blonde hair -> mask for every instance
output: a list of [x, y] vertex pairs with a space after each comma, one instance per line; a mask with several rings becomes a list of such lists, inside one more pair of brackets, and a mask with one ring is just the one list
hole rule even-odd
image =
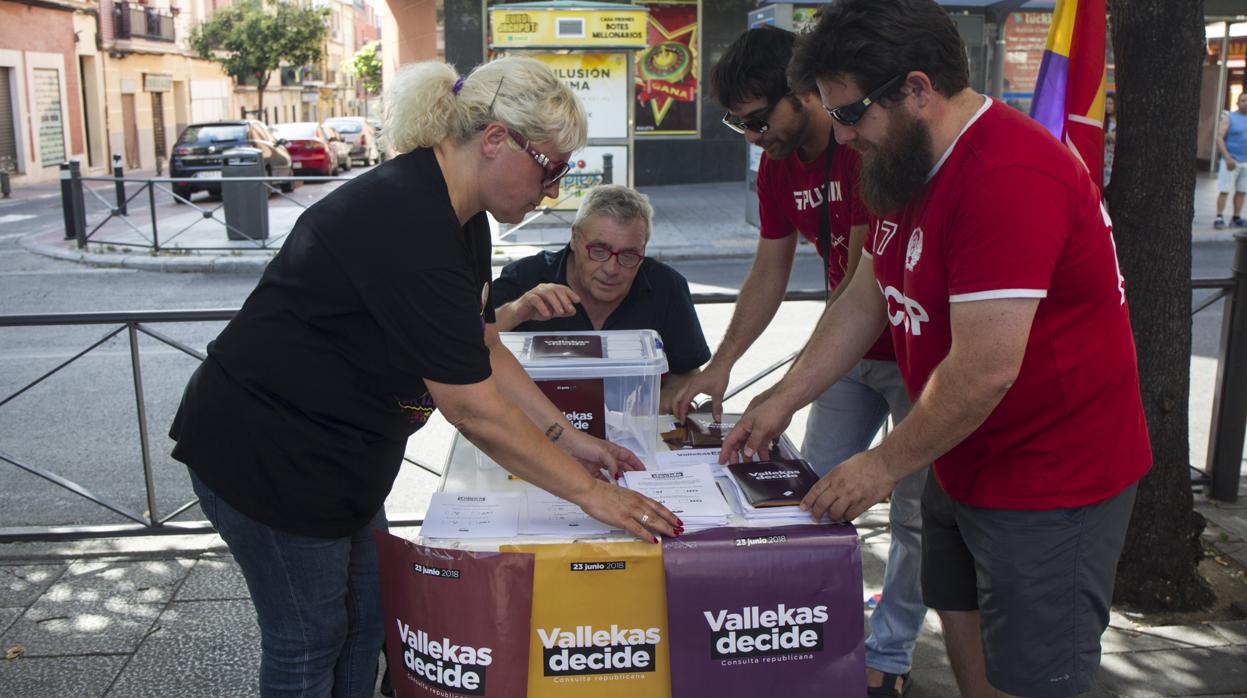
[[386, 93], [383, 133], [391, 149], [398, 154], [434, 145], [448, 138], [457, 143], [467, 142], [484, 124], [497, 120], [514, 129], [532, 143], [550, 143], [561, 152], [571, 153], [583, 148], [587, 140], [587, 118], [579, 99], [546, 65], [533, 58], [509, 56], [478, 66], [464, 79], [457, 94], [453, 91], [458, 77], [454, 68], [437, 60], [412, 64], [399, 71]]
[[653, 211], [648, 196], [626, 186], [611, 184], [605, 184], [591, 188], [584, 196], [571, 227], [579, 229], [587, 218], [596, 215], [606, 216], [620, 223], [627, 223], [637, 218], [645, 223], [645, 238], [648, 243], [651, 231]]

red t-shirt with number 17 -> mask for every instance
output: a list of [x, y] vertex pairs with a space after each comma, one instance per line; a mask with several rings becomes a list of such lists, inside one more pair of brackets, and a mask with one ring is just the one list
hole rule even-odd
[[1029, 510], [1075, 507], [1106, 500], [1140, 478], [1151, 465], [1151, 453], [1140, 395], [1135, 348], [1108, 215], [1094, 181], [1070, 151], [1029, 118], [1002, 103], [988, 99], [935, 167], [924, 193], [899, 212], [874, 220], [865, 249], [885, 298], [899, 369], [914, 400], [951, 347], [950, 308], [955, 303], [1017, 298], [1039, 298], [1018, 379], [982, 425], [934, 463], [936, 476], [951, 498], [971, 506]]

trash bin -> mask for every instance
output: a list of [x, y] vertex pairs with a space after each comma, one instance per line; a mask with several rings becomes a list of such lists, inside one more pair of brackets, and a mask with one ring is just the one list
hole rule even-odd
[[255, 148], [242, 147], [229, 149], [222, 154], [223, 162], [221, 187], [224, 203], [228, 240], [263, 240], [268, 238], [268, 189], [263, 181], [232, 181], [234, 177], [264, 177], [263, 152]]

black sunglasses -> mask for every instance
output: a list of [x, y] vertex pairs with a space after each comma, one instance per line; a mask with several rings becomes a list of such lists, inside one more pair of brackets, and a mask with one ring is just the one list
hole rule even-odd
[[770, 126], [766, 120], [785, 95], [772, 102], [762, 111], [742, 119], [729, 111], [725, 112], [721, 120], [724, 125], [736, 132], [743, 135], [748, 131], [763, 134], [769, 131]]
[[850, 104], [835, 108], [824, 107], [830, 117], [847, 126], [854, 126], [864, 115], [870, 106], [891, 89], [906, 76], [905, 72], [897, 75], [858, 101]]

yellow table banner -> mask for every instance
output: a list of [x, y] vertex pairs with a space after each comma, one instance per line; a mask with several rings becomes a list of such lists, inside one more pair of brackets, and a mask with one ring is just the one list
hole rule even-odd
[[528, 698], [549, 698], [592, 695], [596, 698], [670, 698], [670, 683], [665, 586], [661, 545], [633, 543], [502, 546], [501, 551], [533, 553], [535, 559], [530, 646]]

